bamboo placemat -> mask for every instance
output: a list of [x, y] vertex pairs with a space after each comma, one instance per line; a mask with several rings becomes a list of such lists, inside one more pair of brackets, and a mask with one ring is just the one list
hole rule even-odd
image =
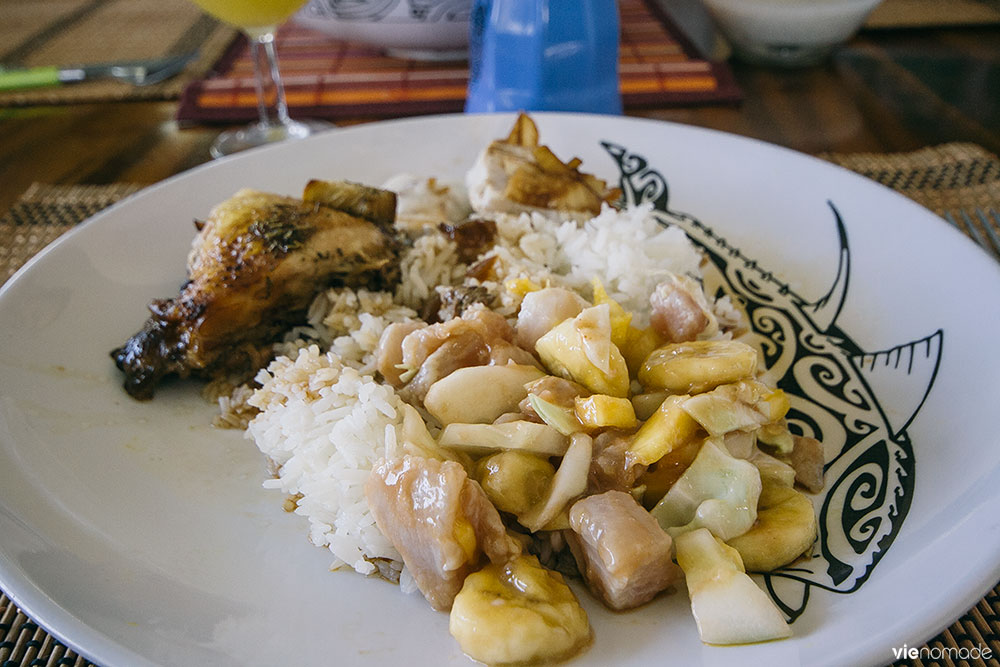
[[[429, 62], [394, 58], [370, 46], [333, 39], [321, 33], [289, 23], [278, 31], [276, 43], [289, 106], [293, 117], [338, 118], [370, 117], [380, 118], [461, 111], [464, 106], [469, 71], [465, 61]], [[653, 0], [620, 0], [621, 32], [619, 79], [625, 108], [712, 103], [734, 103], [742, 97], [728, 66], [701, 58]], [[257, 109], [253, 78], [253, 65], [245, 39], [240, 39], [213, 69], [215, 73], [186, 87], [176, 118], [182, 122], [247, 122], [256, 118]]]
[[[1000, 209], [1000, 159], [975, 144], [953, 143], [909, 153], [893, 154], [827, 154], [823, 157], [897, 190], [938, 213], [955, 209], [979, 207]], [[90, 215], [138, 189], [138, 184], [119, 184], [108, 186], [53, 186], [34, 184], [0, 220], [0, 282], [5, 281], [21, 265], [53, 239]], [[63, 666], [84, 667], [92, 664], [57, 641], [29, 618], [5, 595], [0, 592], [0, 667], [48, 667]], [[929, 659], [900, 660], [894, 664], [918, 667], [943, 664], [983, 664], [978, 662], [939, 659], [952, 651], [990, 648], [994, 659], [986, 664], [997, 664], [996, 656], [1000, 656], [1000, 586], [999, 582], [974, 608], [917, 651]], [[892, 647], [886, 646], [886, 658], [889, 663]]]
[[236, 35], [236, 30], [209, 17], [187, 0], [0, 0], [0, 66], [12, 67], [83, 65], [115, 61], [136, 60], [186, 54], [196, 50], [200, 53], [179, 75], [158, 84], [138, 87], [112, 80], [101, 80], [56, 86], [0, 92], [0, 107], [94, 102], [100, 101], [160, 100], [177, 99], [187, 82], [205, 76]]

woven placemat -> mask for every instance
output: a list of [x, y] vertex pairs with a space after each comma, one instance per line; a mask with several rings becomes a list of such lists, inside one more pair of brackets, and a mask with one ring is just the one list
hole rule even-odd
[[949, 143], [912, 152], [892, 154], [862, 153], [841, 154], [827, 153], [819, 156], [874, 180], [907, 196], [940, 215], [963, 208], [997, 208], [1000, 201], [1000, 161], [997, 156], [976, 144], [968, 143]]
[[[0, 220], [0, 285], [28, 260], [57, 238], [76, 224], [141, 188], [138, 184], [119, 184], [107, 186], [56, 186], [34, 183]], [[0, 667], [4, 664], [0, 652]]]
[[198, 52], [198, 56], [178, 75], [161, 83], [140, 87], [113, 80], [100, 80], [55, 86], [0, 92], [0, 107], [113, 101], [177, 99], [188, 82], [205, 76], [232, 41], [238, 31], [209, 17], [187, 0], [0, 0], [0, 23], [4, 38], [0, 46], [0, 67], [67, 66], [149, 59]]
[[[962, 231], [979, 243], [991, 238], [1000, 238], [1000, 217], [972, 214], [975, 209], [1000, 212], [1000, 162], [995, 155], [973, 143], [950, 143], [908, 153], [896, 154], [855, 153], [851, 154], [825, 154], [820, 156], [898, 191], [954, 223]], [[1000, 259], [1000, 255], [991, 250], [992, 254]]]
[[[976, 207], [1000, 209], [1000, 158], [975, 145], [956, 143], [901, 154], [824, 154], [825, 159], [853, 170], [901, 192], [939, 214], [959, 209]], [[48, 242], [102, 208], [137, 190], [140, 186], [133, 184], [120, 184], [108, 186], [51, 186], [34, 184], [0, 220], [0, 281], [4, 281]], [[922, 658], [900, 660], [896, 665], [984, 664], [977, 660], [963, 661], [946, 657], [962, 654], [955, 652], [989, 649], [994, 657], [988, 664], [997, 664], [995, 657], [1000, 655], [1000, 586], [999, 582], [973, 609], [917, 651]], [[91, 664], [57, 641], [17, 608], [7, 596], [0, 592], [0, 667], [63, 666], [83, 667]], [[886, 658], [891, 657], [890, 647], [886, 647]]]
[[[360, 117], [381, 118], [461, 111], [464, 107], [469, 69], [465, 61], [433, 62], [394, 58], [370, 46], [338, 40], [292, 23], [284, 25], [277, 33], [276, 42], [288, 103], [293, 116], [335, 119]], [[621, 27], [619, 78], [625, 108], [715, 103], [735, 103], [743, 97], [728, 66], [701, 58], [656, 3], [650, 0], [619, 0]], [[245, 39], [240, 39], [216, 64], [210, 77], [192, 83], [184, 92], [177, 114], [178, 121], [189, 123], [222, 122], [247, 122], [257, 118], [252, 59]]]

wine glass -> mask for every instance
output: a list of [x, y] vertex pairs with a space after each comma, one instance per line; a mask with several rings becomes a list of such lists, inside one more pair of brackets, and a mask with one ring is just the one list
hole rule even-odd
[[258, 146], [288, 139], [300, 139], [334, 126], [324, 121], [316, 120], [295, 121], [290, 118], [278, 66], [275, 45], [275, 33], [278, 27], [306, 2], [306, 0], [193, 0], [194, 3], [213, 16], [240, 29], [249, 40], [254, 69], [259, 120], [246, 128], [223, 131], [210, 148], [211, 155], [217, 158]]

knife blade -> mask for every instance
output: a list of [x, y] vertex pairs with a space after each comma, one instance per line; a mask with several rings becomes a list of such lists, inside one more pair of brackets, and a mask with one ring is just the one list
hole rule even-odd
[[197, 51], [185, 54], [153, 59], [62, 67], [58, 66], [44, 66], [25, 68], [9, 68], [0, 67], [0, 90], [15, 90], [75, 83], [85, 81], [109, 78], [120, 80], [138, 86], [149, 85], [163, 81], [180, 72], [193, 59], [197, 56]]

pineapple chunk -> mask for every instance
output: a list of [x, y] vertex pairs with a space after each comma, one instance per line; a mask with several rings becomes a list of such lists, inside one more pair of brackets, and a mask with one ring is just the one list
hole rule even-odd
[[777, 422], [785, 417], [790, 409], [791, 405], [788, 397], [782, 389], [772, 389], [764, 392], [755, 405], [756, 409], [762, 413], [767, 418], [769, 422]]
[[701, 639], [704, 643], [726, 645], [759, 642], [785, 638], [792, 634], [786, 621], [769, 597], [745, 572], [741, 558], [736, 550], [721, 542], [703, 527], [679, 536], [675, 540], [677, 562], [684, 571], [692, 609]]
[[635, 435], [626, 454], [626, 459], [629, 464], [651, 465], [675, 449], [692, 441], [699, 431], [699, 425], [683, 409], [682, 405], [687, 396], [669, 396], [663, 401], [658, 409], [642, 426]]
[[630, 325], [628, 328], [625, 343], [620, 349], [625, 358], [629, 371], [633, 376], [637, 375], [647, 357], [655, 350], [663, 344], [663, 339], [650, 327], [640, 329]]
[[507, 280], [504, 284], [504, 287], [509, 293], [522, 298], [529, 293], [543, 289], [542, 287], [527, 278], [521, 277]]
[[611, 340], [620, 350], [627, 342], [632, 318], [632, 314], [625, 311], [623, 307], [608, 295], [599, 278], [594, 277], [592, 281], [593, 293], [593, 302], [595, 306], [608, 304], [611, 326]]
[[810, 548], [817, 535], [817, 522], [813, 505], [805, 495], [788, 486], [765, 480], [758, 505], [757, 521], [749, 531], [728, 541], [729, 545], [739, 552], [747, 570], [754, 572], [769, 572], [792, 562]]
[[655, 350], [647, 357], [638, 373], [638, 378], [645, 388], [662, 389], [675, 393], [685, 393], [694, 394], [708, 391], [720, 385], [751, 378], [756, 374], [758, 358], [756, 351], [749, 345], [736, 341], [694, 341], [665, 345]]
[[453, 531], [454, 540], [464, 554], [466, 562], [476, 561], [478, 554], [478, 544], [476, 539], [475, 530], [473, 526], [465, 516], [460, 514], [456, 519]]
[[595, 429], [610, 427], [625, 429], [633, 429], [637, 424], [637, 419], [631, 402], [625, 398], [619, 398], [601, 394], [595, 394], [588, 397], [576, 397], [575, 402], [575, 415], [584, 428]]
[[535, 348], [544, 365], [554, 374], [578, 382], [592, 392], [624, 398], [628, 396], [630, 381], [628, 369], [623, 356], [611, 339], [611, 321], [608, 304], [587, 308], [574, 318], [564, 321], [537, 340]]

